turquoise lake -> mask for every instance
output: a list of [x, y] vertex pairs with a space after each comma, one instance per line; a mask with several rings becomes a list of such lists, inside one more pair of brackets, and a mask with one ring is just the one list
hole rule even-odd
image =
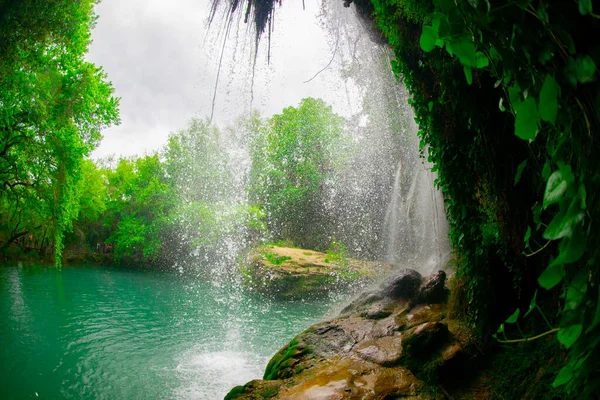
[[272, 355], [302, 330], [325, 317], [333, 304], [329, 302], [278, 302], [253, 295], [230, 285], [213, 283], [171, 272], [141, 271], [120, 268], [88, 266], [66, 267], [59, 271], [53, 268], [38, 266], [0, 266], [0, 399], [221, 399], [234, 386], [261, 377], [267, 363]]

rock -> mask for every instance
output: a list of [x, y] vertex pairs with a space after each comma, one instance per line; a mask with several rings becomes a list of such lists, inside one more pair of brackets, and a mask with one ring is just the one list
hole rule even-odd
[[368, 291], [360, 294], [358, 298], [353, 301], [340, 312], [340, 315], [355, 313], [365, 309], [372, 304], [384, 299], [384, 296], [378, 292]]
[[419, 296], [419, 302], [424, 303], [428, 303], [433, 304], [438, 303], [442, 303], [446, 302], [448, 295], [449, 291], [445, 288], [446, 274], [444, 271], [438, 271], [437, 273], [431, 276], [425, 280], [420, 289]]
[[322, 356], [330, 356], [342, 353], [346, 353], [350, 351], [356, 342], [354, 338], [341, 327], [336, 325], [329, 325], [305, 333], [304, 338], [307, 344], [315, 354]]
[[385, 281], [380, 287], [382, 295], [394, 300], [403, 299], [414, 299], [417, 295], [422, 282], [422, 276], [417, 271], [410, 269], [403, 269], [400, 273]]
[[382, 337], [374, 340], [361, 342], [354, 350], [360, 358], [376, 363], [383, 366], [390, 366], [396, 364], [400, 359], [402, 355], [402, 334], [396, 333], [395, 335]]
[[404, 314], [399, 314], [396, 318], [398, 325], [402, 327], [401, 330], [406, 330], [428, 322], [443, 321], [445, 318], [446, 306], [442, 304], [422, 304], [414, 307]]
[[385, 318], [389, 316], [392, 312], [387, 304], [375, 304], [365, 311], [362, 315], [364, 318], [377, 320]]
[[436, 377], [451, 378], [453, 371], [462, 370], [468, 359], [463, 345], [456, 340], [456, 333], [449, 328], [456, 329], [460, 325], [447, 320], [446, 303], [424, 304], [416, 301], [426, 299], [440, 300], [438, 296], [446, 278], [441, 274], [423, 280], [416, 271], [404, 270], [374, 291], [362, 294], [335, 319], [314, 325], [306, 330], [281, 349], [270, 361], [265, 372], [264, 381], [253, 381], [242, 387], [234, 388], [230, 394], [241, 400], [268, 398], [277, 399], [393, 399], [397, 398], [418, 400], [441, 399], [441, 394], [426, 390], [426, 381]]
[[385, 263], [333, 256], [311, 250], [273, 246], [262, 246], [251, 251], [242, 269], [246, 285], [255, 291], [281, 299], [303, 299], [318, 296], [325, 296], [336, 290], [347, 290], [351, 288], [359, 289], [391, 269], [391, 265]]
[[449, 336], [449, 332], [446, 324], [436, 321], [421, 324], [405, 333], [405, 339], [403, 342], [403, 352], [409, 357], [417, 358], [422, 357], [429, 357], [435, 354], [442, 346], [446, 344]]

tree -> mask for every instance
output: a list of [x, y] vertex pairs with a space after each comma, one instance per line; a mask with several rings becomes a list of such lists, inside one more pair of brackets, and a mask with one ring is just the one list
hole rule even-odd
[[110, 236], [106, 239], [106, 243], [113, 246], [114, 255], [117, 260], [129, 259], [138, 262], [149, 262], [157, 259], [163, 249], [163, 243], [173, 224], [171, 213], [176, 198], [172, 183], [166, 173], [164, 165], [156, 154], [132, 160], [126, 159], [120, 159], [115, 170], [107, 170], [108, 190], [108, 200], [105, 224], [110, 230]]
[[344, 159], [343, 155], [347, 146], [343, 139], [342, 128], [343, 119], [334, 113], [331, 108], [319, 99], [307, 98], [302, 100], [298, 107], [286, 107], [281, 114], [274, 115], [269, 121], [268, 128], [258, 132], [252, 141], [251, 148], [252, 167], [250, 177], [250, 199], [265, 209], [268, 226], [276, 239], [290, 239], [302, 245], [314, 244], [317, 236], [325, 234], [318, 229], [322, 225], [321, 196], [325, 181], [330, 174]]
[[118, 99], [113, 96], [113, 89], [102, 70], [84, 59], [90, 40], [90, 32], [96, 20], [93, 9], [95, 1], [89, 0], [78, 1], [62, 0], [48, 2], [26, 1], [0, 1], [0, 35], [3, 39], [0, 48], [0, 192], [3, 220], [8, 221], [1, 233], [6, 247], [17, 236], [33, 232], [49, 231], [54, 247], [56, 265], [61, 265], [64, 232], [71, 229], [73, 220], [79, 213], [78, 183], [81, 178], [82, 161], [97, 145], [101, 137], [100, 129], [118, 121]]

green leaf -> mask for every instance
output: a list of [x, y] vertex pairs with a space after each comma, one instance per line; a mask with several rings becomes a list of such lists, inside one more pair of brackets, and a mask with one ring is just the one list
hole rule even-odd
[[575, 197], [566, 211], [564, 205], [556, 216], [555, 216], [546, 229], [543, 234], [544, 239], [555, 240], [567, 236], [567, 237], [571, 236], [584, 217], [584, 213], [580, 207], [581, 205], [579, 198]]
[[475, 44], [473, 43], [471, 38], [463, 37], [451, 42], [451, 49], [452, 53], [458, 57], [462, 65], [466, 67], [477, 67], [477, 60]]
[[424, 26], [420, 39], [420, 45], [423, 51], [430, 52], [434, 49], [437, 38], [438, 40], [438, 35], [434, 28], [430, 26]]
[[477, 52], [476, 55], [476, 68], [478, 68], [478, 69], [487, 67], [489, 65], [489, 61], [487, 57], [484, 53], [480, 52]]
[[553, 262], [564, 264], [572, 263], [580, 259], [584, 254], [586, 246], [586, 237], [583, 229], [581, 226], [577, 226], [574, 230], [572, 236], [562, 240], [559, 247], [559, 255]]
[[439, 30], [442, 19], [444, 19], [446, 18], [444, 14], [439, 12], [434, 12], [432, 18], [432, 27], [434, 30], [434, 31], [439, 33]]
[[577, 340], [581, 334], [583, 328], [581, 324], [575, 324], [564, 328], [560, 328], [558, 332], [557, 337], [560, 343], [564, 345], [567, 349], [571, 347]]
[[560, 370], [552, 385], [555, 388], [563, 385], [569, 382], [572, 378], [574, 374], [573, 367], [569, 364], [567, 364]]
[[562, 198], [567, 189], [569, 183], [564, 175], [567, 172], [563, 169], [559, 169], [552, 173], [548, 179], [544, 195], [543, 204], [543, 208], [546, 209], [550, 205], [559, 202]]
[[536, 224], [538, 224], [537, 230], [540, 226], [542, 222], [541, 220], [541, 216], [542, 208], [538, 201], [532, 208], [533, 219]]
[[595, 63], [592, 58], [588, 54], [584, 57], [578, 57], [575, 61], [573, 58], [569, 58], [566, 69], [566, 75], [571, 85], [576, 86], [577, 82], [582, 83], [588, 83], [594, 81], [594, 75], [596, 71], [596, 67]]
[[579, 11], [582, 15], [586, 15], [590, 14], [593, 10], [592, 5], [592, 1], [590, 0], [579, 0]]
[[547, 181], [551, 173], [551, 165], [550, 160], [546, 160], [542, 172], [542, 179], [546, 181]]
[[585, 296], [587, 289], [588, 272], [585, 270], [581, 270], [570, 283], [568, 287], [567, 292], [565, 303], [564, 310], [570, 310], [575, 311], [579, 306], [583, 300]]
[[445, 13], [446, 13], [454, 7], [456, 7], [456, 6], [453, 0], [434, 0], [433, 2], [435, 6], [436, 9], [440, 10]]
[[551, 289], [558, 284], [562, 280], [565, 275], [565, 270], [563, 264], [550, 264], [537, 280], [540, 286], [547, 290]]
[[586, 83], [594, 81], [594, 75], [596, 71], [596, 66], [594, 60], [590, 56], [586, 55], [581, 61], [578, 65], [577, 72], [577, 78], [580, 83]]
[[537, 134], [538, 128], [538, 124], [540, 119], [538, 114], [536, 102], [534, 98], [530, 96], [522, 102], [514, 107], [516, 115], [515, 124], [515, 132], [516, 136], [524, 140], [533, 140]]
[[546, 75], [540, 94], [539, 105], [539, 112], [541, 119], [555, 125], [558, 109], [558, 96], [560, 87], [554, 78], [550, 75]]
[[463, 69], [467, 82], [470, 86], [472, 83], [472, 71], [471, 67], [465, 66], [464, 65]]
[[524, 239], [525, 244], [526, 242], [526, 247], [529, 248], [529, 241], [531, 237], [531, 228], [532, 227], [528, 226]]
[[515, 187], [520, 180], [522, 175], [522, 173], [527, 164], [527, 158], [526, 160], [519, 164], [514, 180]]
[[428, 108], [430, 112], [432, 111], [434, 104], [433, 100], [432, 102], [431, 100], [428, 104]]
[[505, 323], [509, 323], [510, 324], [515, 323], [518, 319], [519, 314], [520, 310], [521, 309], [516, 309], [514, 313], [509, 317], [506, 319]]
[[515, 81], [514, 85], [508, 88], [509, 98], [510, 101], [513, 108], [514, 109], [516, 109], [521, 102], [522, 104], [521, 94], [522, 92], [520, 86], [517, 81], [516, 83]]
[[586, 331], [586, 334], [588, 334], [595, 328], [600, 324], [600, 290], [598, 290], [598, 298], [597, 302], [596, 309], [593, 320], [591, 324]]
[[528, 311], [525, 313], [524, 318], [526, 317], [536, 308], [537, 302], [536, 303], [537, 295], [538, 291], [536, 290], [534, 294], [534, 296], [530, 303], [530, 305]]

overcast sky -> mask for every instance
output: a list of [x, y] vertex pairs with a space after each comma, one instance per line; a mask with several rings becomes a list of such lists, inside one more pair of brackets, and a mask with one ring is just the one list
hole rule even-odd
[[[109, 155], [126, 156], [151, 152], [165, 144], [169, 133], [184, 127], [192, 116], [210, 116], [214, 88], [223, 39], [219, 21], [208, 30], [206, 23], [210, 6], [207, 0], [104, 0], [95, 8], [99, 18], [92, 35], [93, 40], [88, 57], [91, 62], [103, 67], [121, 100], [121, 125], [103, 130], [104, 139], [92, 155], [97, 158]], [[308, 83], [304, 83], [329, 63], [333, 52], [319, 21], [320, 0], [305, 0], [306, 10], [302, 10], [302, 0], [289, 0], [276, 11], [275, 28], [271, 44], [271, 63], [267, 64], [265, 46], [261, 50], [255, 71], [252, 107], [267, 116], [280, 112], [285, 107], [296, 104], [306, 96], [320, 97], [334, 106], [336, 112], [348, 116], [351, 108], [344, 84], [333, 67], [327, 70]], [[243, 25], [238, 34], [232, 33], [226, 47], [219, 82], [214, 119], [220, 125], [226, 124], [238, 115], [248, 111], [251, 104], [252, 60], [251, 56], [253, 36]]]

